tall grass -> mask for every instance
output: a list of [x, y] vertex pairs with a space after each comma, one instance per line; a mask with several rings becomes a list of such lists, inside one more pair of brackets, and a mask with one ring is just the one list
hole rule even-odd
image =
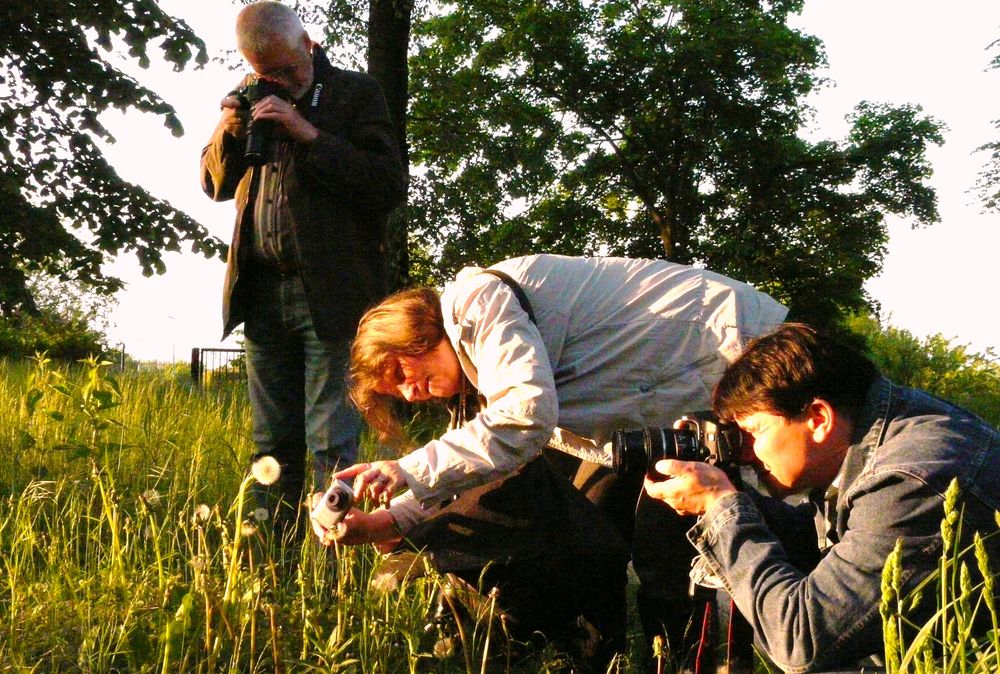
[[371, 588], [380, 557], [370, 546], [324, 549], [308, 538], [290, 550], [269, 539], [269, 528], [245, 499], [253, 478], [247, 471], [251, 447], [248, 405], [241, 387], [204, 390], [167, 381], [153, 373], [137, 373], [118, 380], [107, 363], [91, 360], [71, 369], [38, 358], [34, 362], [0, 363], [0, 601], [0, 662], [4, 671], [27, 672], [390, 672], [557, 671], [558, 659], [546, 651], [518, 661], [492, 656], [500, 640], [488, 620], [472, 626], [458, 655], [441, 660], [432, 656], [433, 638], [422, 630], [442, 580], [431, 573], [385, 592]]
[[[994, 674], [1000, 671], [1000, 630], [996, 603], [996, 578], [985, 546], [983, 535], [974, 531], [972, 546], [963, 547], [961, 532], [959, 487], [956, 479], [950, 486], [945, 497], [945, 515], [941, 525], [943, 548], [937, 569], [912, 590], [904, 594], [900, 540], [886, 561], [883, 573], [881, 607], [887, 672], [891, 674], [928, 673]], [[918, 606], [935, 601], [933, 615], [920, 624], [914, 624], [910, 617]], [[996, 525], [1000, 528], [1000, 513], [996, 513]], [[976, 576], [969, 567], [975, 564]], [[988, 536], [1000, 535], [995, 531]]]

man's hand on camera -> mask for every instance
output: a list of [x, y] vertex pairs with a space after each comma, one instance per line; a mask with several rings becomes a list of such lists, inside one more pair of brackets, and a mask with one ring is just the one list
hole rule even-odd
[[656, 470], [670, 477], [661, 481], [654, 481], [646, 478], [644, 485], [646, 492], [652, 497], [663, 501], [681, 515], [702, 515], [722, 496], [737, 491], [723, 470], [702, 462], [693, 462], [668, 459], [659, 461], [655, 465]]
[[[335, 542], [344, 545], [355, 545], [374, 542], [376, 548], [383, 552], [391, 551], [400, 541], [399, 530], [393, 517], [387, 510], [381, 509], [368, 513], [358, 509], [351, 509], [337, 525], [335, 529], [328, 529], [322, 526], [314, 519], [310, 519], [313, 530], [323, 545], [328, 546]], [[313, 494], [313, 500], [322, 497], [322, 493]]]
[[353, 491], [358, 498], [366, 498], [373, 502], [385, 505], [398, 490], [406, 486], [405, 478], [397, 461], [375, 461], [377, 462], [357, 464], [333, 475], [334, 479], [354, 478]]
[[252, 112], [252, 119], [257, 120], [262, 119], [271, 120], [283, 126], [290, 137], [298, 143], [310, 143], [318, 137], [319, 130], [301, 115], [292, 103], [277, 96], [268, 96], [255, 103]]
[[220, 103], [220, 108], [222, 111], [222, 116], [220, 124], [228, 134], [235, 137], [239, 137], [245, 135], [246, 131], [246, 123], [249, 118], [249, 113], [240, 110], [240, 101], [235, 95], [227, 95]]

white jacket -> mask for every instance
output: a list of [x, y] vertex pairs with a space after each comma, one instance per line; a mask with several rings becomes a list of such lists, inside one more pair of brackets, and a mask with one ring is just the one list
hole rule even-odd
[[507, 260], [494, 266], [516, 280], [526, 295], [538, 324], [532, 323], [506, 284], [478, 268], [465, 268], [441, 295], [445, 328], [467, 378], [488, 402], [475, 418], [398, 460], [411, 492], [394, 500], [389, 509], [403, 532], [428, 514], [416, 505], [433, 506], [467, 489], [507, 475], [539, 453], [558, 426], [602, 445], [615, 430], [669, 425], [686, 412], [709, 408], [713, 385], [749, 339], [769, 331], [784, 319], [786, 308], [750, 286], [715, 273], [665, 261], [537, 255]]

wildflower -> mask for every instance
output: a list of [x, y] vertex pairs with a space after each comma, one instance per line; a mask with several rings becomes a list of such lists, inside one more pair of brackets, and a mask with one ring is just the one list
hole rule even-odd
[[388, 594], [396, 591], [399, 586], [399, 580], [394, 573], [389, 572], [378, 574], [372, 577], [369, 587], [372, 591], [383, 594]]
[[250, 537], [256, 534], [258, 528], [252, 523], [248, 521], [242, 523], [241, 530], [241, 536], [246, 537]]
[[260, 522], [267, 521], [269, 518], [269, 513], [267, 509], [262, 507], [256, 508], [253, 513], [253, 517], [255, 521]]
[[273, 456], [265, 455], [255, 461], [251, 468], [251, 473], [256, 480], [261, 484], [266, 485], [272, 485], [279, 479], [281, 472], [281, 466]]
[[192, 524], [198, 525], [208, 521], [211, 514], [211, 510], [208, 505], [203, 503], [197, 505], [194, 510], [192, 517]]

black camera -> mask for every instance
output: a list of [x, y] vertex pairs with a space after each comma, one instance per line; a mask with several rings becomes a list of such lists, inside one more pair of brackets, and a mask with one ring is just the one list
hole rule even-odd
[[651, 480], [662, 480], [668, 477], [655, 470], [656, 462], [665, 459], [675, 459], [685, 461], [701, 461], [718, 466], [730, 474], [738, 474], [738, 467], [745, 436], [737, 424], [720, 422], [710, 411], [686, 413], [674, 424], [674, 428], [646, 428], [632, 431], [616, 430], [612, 437], [612, 468], [616, 474], [624, 474], [643, 469]]
[[[267, 163], [270, 158], [271, 142], [274, 126], [274, 122], [270, 120], [252, 120], [248, 123], [244, 159], [252, 166], [259, 166]], [[253, 78], [240, 88], [230, 93], [239, 100], [239, 110], [249, 111], [259, 101], [269, 96], [276, 96], [285, 100], [291, 100], [290, 94], [281, 86], [271, 81], [258, 78]]]

